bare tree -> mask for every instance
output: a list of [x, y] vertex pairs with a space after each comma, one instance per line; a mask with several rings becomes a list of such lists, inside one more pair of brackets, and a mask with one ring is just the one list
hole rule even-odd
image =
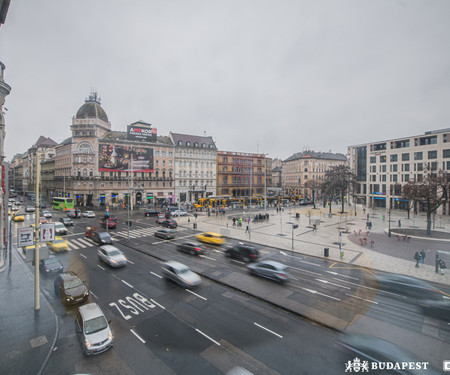
[[354, 189], [356, 185], [356, 177], [348, 167], [344, 165], [340, 165], [330, 168], [325, 174], [325, 181], [322, 186], [322, 190], [328, 198], [330, 205], [330, 213], [331, 211], [331, 203], [333, 196], [337, 195], [340, 197], [342, 206], [341, 213], [345, 212], [344, 211], [344, 196], [348, 193], [350, 189]]
[[431, 236], [431, 223], [432, 225], [431, 215], [445, 202], [449, 199], [450, 187], [450, 174], [440, 170], [436, 173], [433, 173], [426, 169], [424, 173], [422, 181], [410, 181], [405, 184], [402, 189], [402, 197], [411, 201], [418, 202], [423, 204], [426, 210], [427, 216], [427, 235]]
[[316, 209], [316, 200], [315, 202], [316, 195], [316, 191], [321, 189], [322, 184], [320, 181], [316, 180], [308, 180], [304, 185], [306, 189], [311, 189], [312, 193], [312, 201], [314, 209]]

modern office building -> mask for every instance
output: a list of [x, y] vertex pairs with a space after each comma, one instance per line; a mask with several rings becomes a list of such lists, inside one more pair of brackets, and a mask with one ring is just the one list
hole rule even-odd
[[[422, 135], [410, 136], [406, 137], [351, 146], [348, 149], [350, 167], [356, 175], [358, 183], [355, 193], [356, 201], [371, 207], [396, 208], [405, 209], [411, 208], [410, 203], [402, 197], [402, 186], [410, 180], [422, 181], [424, 170], [435, 171], [442, 170], [446, 172], [450, 171], [450, 127], [448, 129], [429, 131]], [[450, 213], [450, 202], [447, 202], [439, 208], [438, 213], [446, 215]], [[416, 205], [415, 210], [421, 211], [421, 207]]]

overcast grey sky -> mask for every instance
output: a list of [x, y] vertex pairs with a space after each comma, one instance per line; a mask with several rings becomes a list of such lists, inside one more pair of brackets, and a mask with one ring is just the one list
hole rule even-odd
[[0, 60], [6, 65], [5, 80], [13, 89], [6, 99], [6, 159], [27, 150], [42, 134], [59, 142], [70, 136], [71, 119], [93, 88], [97, 91], [114, 130], [126, 131], [126, 125], [139, 120], [151, 123], [161, 135], [168, 135], [169, 131], [212, 136], [220, 150], [269, 153], [270, 157], [283, 159], [306, 148], [318, 151], [346, 152], [349, 145], [425, 133], [425, 131], [450, 127], [450, 0], [353, 1], [331, 0], [222, 0], [76, 0], [11, 0], [6, 22], [0, 29]]

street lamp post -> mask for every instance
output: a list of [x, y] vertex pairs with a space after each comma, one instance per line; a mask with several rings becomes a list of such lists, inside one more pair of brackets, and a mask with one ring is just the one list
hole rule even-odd
[[388, 232], [388, 237], [391, 237], [391, 222], [390, 218], [391, 214], [391, 209], [389, 206], [388, 217], [388, 223], [389, 227]]

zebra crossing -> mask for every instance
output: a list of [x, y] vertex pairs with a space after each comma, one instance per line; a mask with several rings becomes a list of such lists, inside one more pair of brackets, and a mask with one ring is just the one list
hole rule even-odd
[[[152, 236], [157, 230], [163, 228], [161, 227], [153, 227], [149, 228], [143, 228], [131, 230], [129, 232], [129, 237], [132, 238], [137, 238], [149, 236]], [[124, 230], [116, 232], [111, 232], [112, 235], [114, 235], [125, 238], [128, 238], [128, 230]], [[180, 228], [180, 227], [175, 230], [178, 232], [186, 230], [185, 228]]]
[[91, 240], [89, 240], [81, 238], [76, 238], [78, 239], [65, 239], [69, 247], [69, 249], [77, 250], [81, 248], [91, 247], [97, 245]]

